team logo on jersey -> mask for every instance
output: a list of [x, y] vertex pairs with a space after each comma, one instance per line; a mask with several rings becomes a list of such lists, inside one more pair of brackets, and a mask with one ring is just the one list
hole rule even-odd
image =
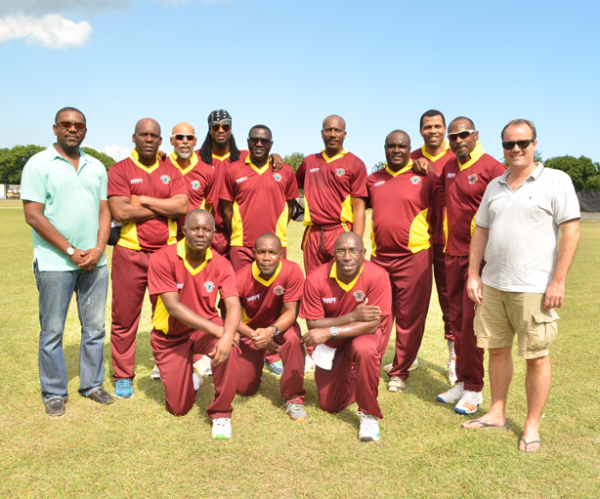
[[215, 286], [214, 282], [210, 281], [206, 281], [204, 284], [204, 287], [206, 291], [210, 293], [214, 290]]
[[413, 185], [418, 185], [421, 180], [421, 178], [417, 176], [412, 176], [410, 180]]
[[253, 302], [259, 299], [260, 298], [260, 294], [257, 294], [246, 298], [246, 302], [249, 303]]
[[374, 184], [373, 187], [375, 187], [385, 184], [385, 180], [381, 180], [383, 181], [380, 181]]
[[341, 177], [345, 174], [345, 170], [343, 168], [339, 168], [335, 170], [335, 174], [339, 177]]
[[478, 178], [476, 174], [473, 174], [469, 176], [468, 179], [469, 184], [472, 185], [478, 180]]
[[167, 175], [162, 175], [160, 178], [160, 179], [163, 183], [168, 185], [170, 181], [170, 177]]
[[235, 180], [237, 184], [239, 184], [247, 180], [247, 176], [245, 177], [238, 178]]
[[328, 304], [332, 304], [336, 303], [337, 299], [336, 297], [327, 298], [323, 297], [322, 299], [323, 303]]
[[176, 286], [178, 290], [182, 290], [184, 286], [184, 283], [176, 283]]
[[283, 295], [284, 291], [284, 288], [281, 286], [276, 286], [273, 291], [278, 296], [279, 296]]
[[274, 173], [273, 176], [273, 178], [276, 180], [274, 181], [281, 182], [282, 180], [282, 175], [278, 173]]
[[199, 181], [195, 180], [191, 182], [191, 186], [194, 190], [198, 190], [199, 189], [201, 185]]
[[313, 168], [309, 170], [310, 173], [314, 173], [319, 171], [320, 168]]
[[142, 183], [143, 181], [143, 179], [141, 178], [137, 178], [135, 179], [130, 179], [130, 182], [133, 186], [133, 184]]
[[356, 290], [353, 294], [354, 298], [355, 296], [356, 301], [360, 302], [364, 301], [365, 297], [365, 293], [361, 290]]
[[447, 176], [447, 178], [454, 178], [456, 175], [456, 173], [448, 173]]

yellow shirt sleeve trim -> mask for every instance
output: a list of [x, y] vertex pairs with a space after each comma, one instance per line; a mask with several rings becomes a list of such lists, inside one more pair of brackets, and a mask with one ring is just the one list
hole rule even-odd
[[409, 231], [409, 236], [408, 247], [411, 251], [414, 254], [431, 247], [429, 232], [429, 225], [427, 221], [428, 207], [422, 211], [414, 218]]
[[347, 149], [343, 149], [340, 153], [331, 158], [328, 157], [326, 153], [326, 152], [325, 148], [322, 152], [323, 158], [327, 161], [325, 162], [330, 163], [345, 156], [349, 151]]
[[185, 267], [192, 275], [196, 275], [202, 271], [207, 265], [208, 261], [212, 259], [212, 252], [211, 248], [206, 248], [205, 258], [204, 262], [196, 268], [194, 268], [190, 265], [186, 259], [186, 255], [185, 244], [186, 241], [185, 238], [177, 243], [177, 256], [182, 259]]
[[178, 155], [174, 151], [169, 157], [172, 163], [181, 171], [182, 175], [185, 175], [191, 171], [192, 171], [199, 161], [198, 155], [194, 151], [190, 159], [190, 165], [185, 170], [179, 165], [178, 160]]
[[426, 150], [425, 145], [422, 146], [421, 151], [424, 157], [428, 159], [429, 161], [434, 162], [435, 162], [442, 158], [450, 149], [448, 144], [445, 140], [444, 143], [444, 150], [439, 154], [435, 156], [430, 155]]
[[312, 221], [311, 220], [309, 206], [306, 191], [304, 193], [304, 199], [305, 203], [304, 210], [304, 214], [303, 225], [306, 226], [310, 226], [314, 225]]
[[120, 234], [120, 238], [117, 244], [122, 247], [138, 251], [142, 249], [139, 243], [137, 232], [137, 226], [136, 222], [127, 222], [122, 225]]
[[362, 273], [364, 268], [364, 264], [361, 268], [357, 276], [353, 281], [348, 284], [346, 284], [338, 279], [337, 274], [337, 265], [338, 264], [334, 263], [330, 272], [329, 277], [334, 278], [338, 284], [345, 292], [349, 292], [353, 287], [356, 283]]
[[243, 227], [241, 215], [238, 203], [235, 200], [232, 207], [233, 211], [231, 223], [232, 230], [230, 244], [232, 246], [243, 246]]
[[406, 172], [411, 169], [412, 169], [413, 165], [413, 161], [411, 159], [408, 164], [400, 170], [397, 172], [395, 172], [389, 168], [389, 167], [386, 162], [386, 172], [395, 178], [396, 177]]
[[281, 271], [282, 267], [282, 262], [280, 261], [278, 266], [276, 270], [269, 280], [265, 280], [260, 277], [260, 270], [257, 265], [256, 261], [252, 263], [251, 271], [252, 269], [252, 275], [255, 280], [261, 284], [266, 287], [270, 287]]
[[152, 324], [156, 329], [161, 331], [165, 334], [168, 334], [169, 328], [169, 318], [170, 316], [159, 294], [156, 304], [154, 312], [152, 319]]
[[342, 204], [342, 208], [340, 216], [340, 220], [342, 223], [345, 222], [353, 223], [353, 203], [352, 199], [349, 194], [345, 199]]
[[251, 319], [247, 314], [246, 310], [243, 306], [242, 309], [242, 313], [241, 320], [245, 323], [247, 324]]
[[156, 158], [155, 164], [150, 167], [147, 167], [139, 162], [139, 152], [135, 148], [130, 155], [130, 159], [140, 168], [149, 174], [156, 170], [159, 166], [159, 162], [158, 155], [157, 153]]
[[282, 247], [287, 247], [287, 237], [288, 213], [288, 204], [286, 200], [284, 208], [277, 221], [275, 235], [280, 239]]
[[375, 239], [375, 235], [373, 221], [372, 216], [371, 219], [371, 234], [370, 234], [372, 246], [372, 255], [373, 257], [377, 257], [376, 251], [377, 247]]
[[461, 172], [471, 166], [477, 161], [486, 153], [482, 146], [480, 142], [478, 142], [475, 148], [470, 154], [471, 159], [466, 163], [462, 164], [458, 160], [458, 165]]
[[470, 232], [471, 237], [472, 237], [476, 226], [476, 221], [477, 211], [474, 216], [471, 223]]

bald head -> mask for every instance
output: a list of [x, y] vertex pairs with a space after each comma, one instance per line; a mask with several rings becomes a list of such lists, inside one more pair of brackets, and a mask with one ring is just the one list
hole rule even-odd
[[178, 162], [181, 167], [185, 167], [189, 164], [188, 160], [192, 157], [194, 149], [197, 143], [197, 139], [195, 135], [195, 130], [188, 122], [181, 122], [173, 127], [170, 141], [178, 158]]
[[281, 250], [281, 242], [279, 238], [275, 234], [271, 233], [265, 233], [258, 237], [255, 242], [255, 248], [261, 248], [264, 246], [273, 246], [280, 250]]
[[362, 250], [364, 249], [364, 245], [362, 237], [357, 234], [353, 232], [345, 232], [338, 237], [335, 242], [335, 247], [336, 249], [344, 247], [349, 244], [357, 249]]
[[160, 126], [156, 120], [149, 118], [145, 118], [140, 120], [136, 123], [135, 130], [133, 137], [133, 141], [140, 156], [140, 160], [148, 162], [148, 167], [156, 161], [158, 149], [162, 142]]
[[187, 228], [194, 224], [198, 224], [202, 225], [206, 224], [210, 225], [214, 230], [215, 226], [214, 219], [212, 215], [209, 211], [202, 209], [193, 209], [187, 215], [184, 227]]
[[143, 130], [150, 130], [155, 133], [160, 137], [161, 135], [161, 128], [158, 122], [151, 118], [146, 118], [139, 120], [136, 124], [134, 133], [137, 135], [139, 133]]
[[410, 138], [407, 133], [401, 130], [395, 130], [391, 132], [390, 132], [386, 138], [385, 140], [385, 144], [387, 144], [398, 141], [407, 141], [410, 147]]
[[185, 122], [181, 122], [179, 123], [173, 127], [172, 131], [172, 135], [179, 134], [191, 134], [195, 135], [195, 130], [189, 123]]
[[331, 115], [326, 117], [323, 123], [323, 130], [327, 130], [327, 129], [332, 127], [337, 128], [343, 131], [347, 130], [346, 129], [346, 122], [341, 116], [337, 115]]
[[467, 129], [476, 130], [474, 123], [471, 119], [463, 116], [461, 116], [454, 119], [450, 124], [448, 128], [448, 132], [453, 134], [453, 130], [459, 129], [463, 130]]

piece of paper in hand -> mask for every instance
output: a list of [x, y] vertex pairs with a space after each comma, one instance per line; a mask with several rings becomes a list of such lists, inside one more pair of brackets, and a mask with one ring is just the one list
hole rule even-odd
[[335, 355], [336, 349], [329, 347], [324, 344], [321, 344], [316, 346], [314, 351], [312, 357], [316, 365], [321, 368], [327, 370], [332, 370], [332, 363]]

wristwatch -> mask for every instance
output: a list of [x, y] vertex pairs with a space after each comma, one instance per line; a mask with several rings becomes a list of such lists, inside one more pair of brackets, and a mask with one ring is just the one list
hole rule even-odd
[[68, 248], [67, 248], [66, 252], [68, 256], [73, 256], [75, 252], [74, 246], [72, 245]]
[[269, 327], [272, 327], [274, 331], [273, 337], [274, 337], [280, 334], [280, 332], [279, 328], [275, 325], [274, 324]]
[[338, 328], [336, 327], [330, 327], [329, 330], [331, 337], [333, 338], [337, 337], [338, 333]]

